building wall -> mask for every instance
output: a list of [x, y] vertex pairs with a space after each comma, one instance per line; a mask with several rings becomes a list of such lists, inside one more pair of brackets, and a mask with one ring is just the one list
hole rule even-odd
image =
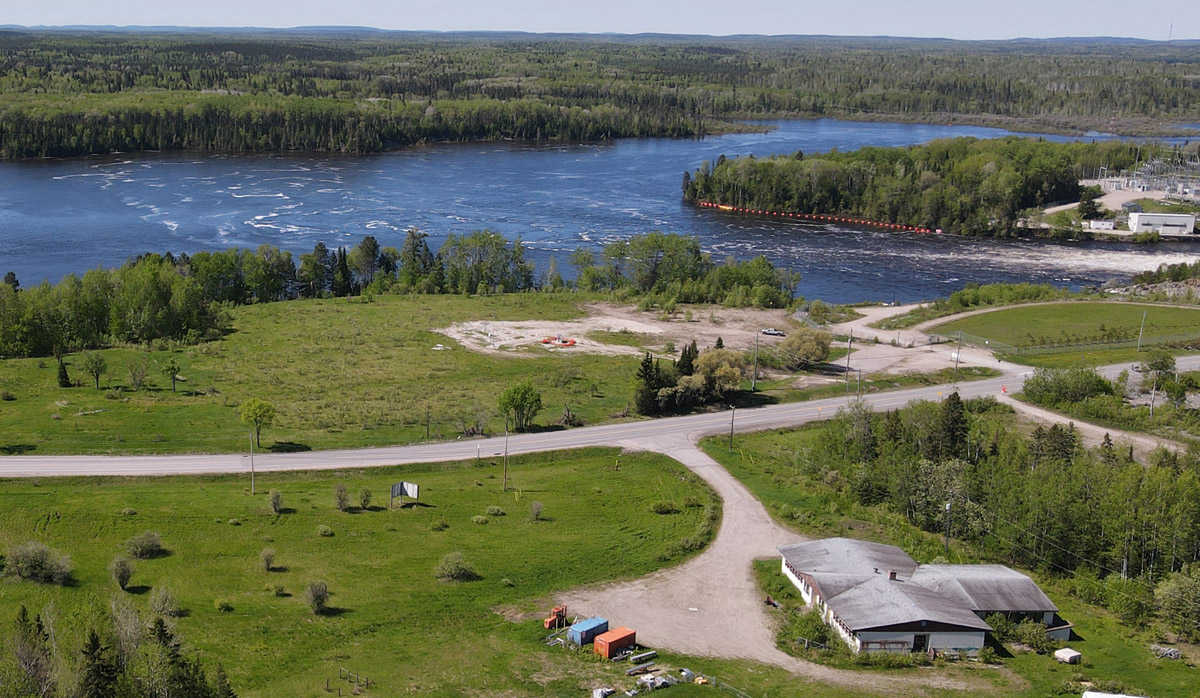
[[[872, 630], [857, 632], [855, 646], [859, 651], [872, 652], [910, 653], [917, 633], [913, 631], [900, 631]], [[959, 631], [934, 631], [919, 634], [928, 634], [928, 648], [938, 650], [954, 650], [965, 653], [974, 653], [984, 646], [984, 634], [983, 630], [973, 631], [964, 629]], [[887, 643], [882, 645], [875, 643]]]
[[1195, 225], [1195, 216], [1191, 215], [1179, 214], [1131, 213], [1129, 217], [1129, 229], [1133, 232], [1188, 233], [1193, 232]]

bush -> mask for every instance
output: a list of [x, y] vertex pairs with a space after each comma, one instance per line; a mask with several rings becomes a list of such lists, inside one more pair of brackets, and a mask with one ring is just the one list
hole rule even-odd
[[358, 497], [359, 505], [362, 510], [368, 510], [372, 500], [372, 494], [370, 490], [366, 488], [360, 490]]
[[155, 589], [150, 599], [150, 608], [155, 614], [165, 617], [178, 617], [182, 615], [182, 608], [168, 587], [162, 586]]
[[282, 494], [277, 490], [271, 490], [268, 495], [268, 503], [272, 512], [278, 514], [283, 509], [283, 501]]
[[1057, 643], [1046, 635], [1046, 625], [1037, 622], [1026, 620], [1016, 625], [1015, 632], [1019, 642], [1028, 646], [1039, 654], [1045, 654], [1055, 649]]
[[532, 521], [539, 521], [543, 520], [543, 504], [539, 501], [532, 501], [530, 507], [530, 517]]
[[346, 485], [343, 483], [338, 483], [335, 487], [334, 495], [336, 508], [341, 511], [346, 511], [348, 508], [350, 503], [350, 499]]
[[318, 535], [322, 537], [334, 537], [334, 532], [331, 528], [326, 525], [319, 525], [317, 529]]
[[0, 393], [0, 400], [7, 401], [13, 401], [17, 398], [12, 393], [6, 390], [2, 390]]
[[237, 518], [228, 519], [227, 524], [231, 526], [241, 526], [241, 521]]
[[666, 515], [678, 513], [678, 510], [676, 506], [673, 502], [666, 500], [659, 500], [652, 503], [650, 509], [654, 514]]
[[70, 580], [71, 572], [70, 560], [68, 556], [39, 542], [29, 542], [11, 547], [6, 558], [5, 574], [31, 581], [64, 585]]
[[500, 506], [492, 506], [488, 506], [485, 511], [486, 515], [493, 517], [505, 516], [505, 513]]
[[260, 553], [260, 560], [263, 566], [265, 572], [269, 572], [272, 570], [276, 555], [276, 551], [272, 548], [265, 548]]
[[436, 568], [436, 578], [446, 581], [471, 581], [479, 578], [473, 567], [467, 562], [461, 552], [455, 551], [442, 557]]
[[133, 566], [129, 560], [123, 556], [118, 556], [113, 559], [108, 568], [111, 576], [121, 590], [126, 590], [129, 581], [132, 576], [134, 570]]
[[137, 559], [148, 559], [161, 556], [166, 552], [162, 545], [159, 535], [155, 532], [147, 531], [126, 541], [124, 545], [126, 552], [131, 556]]
[[1001, 662], [998, 654], [991, 646], [986, 646], [979, 650], [978, 657], [978, 661], [985, 664], [997, 664]]
[[125, 516], [134, 516], [138, 512], [133, 508], [126, 508], [122, 510], [121, 514]]
[[476, 524], [483, 525], [487, 524], [489, 520], [486, 516], [477, 515], [472, 517], [471, 521]]
[[231, 601], [225, 598], [216, 598], [213, 604], [216, 611], [223, 613], [233, 612], [233, 606]]
[[327, 610], [327, 606], [329, 594], [327, 584], [322, 581], [312, 581], [307, 586], [305, 592], [305, 599], [311, 610], [315, 614], [319, 614], [323, 613]]
[[282, 584], [267, 584], [266, 587], [266, 591], [273, 594], [276, 597], [283, 597], [287, 596], [286, 592]]
[[449, 528], [449, 524], [443, 519], [439, 519], [430, 523], [430, 531], [441, 531], [445, 530]]
[[515, 583], [511, 579], [507, 578], [503, 578], [500, 582], [502, 586], [509, 587], [515, 587]]

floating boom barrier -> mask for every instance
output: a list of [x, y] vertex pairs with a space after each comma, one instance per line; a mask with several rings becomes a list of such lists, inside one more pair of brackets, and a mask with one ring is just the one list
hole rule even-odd
[[892, 230], [921, 233], [929, 233], [938, 232], [925, 227], [883, 222], [833, 215], [798, 213], [778, 211], [761, 210], [707, 202], [695, 202], [698, 206], [726, 212], [739, 213], [802, 220], [842, 223], [875, 227]]

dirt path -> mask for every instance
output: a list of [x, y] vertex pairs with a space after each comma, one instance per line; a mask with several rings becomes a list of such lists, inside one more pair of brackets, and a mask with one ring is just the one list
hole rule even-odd
[[1014, 398], [1006, 394], [997, 396], [999, 401], [1009, 405], [1029, 420], [1046, 424], [1073, 424], [1085, 445], [1092, 447], [1099, 446], [1107, 433], [1119, 450], [1132, 446], [1136, 457], [1143, 460], [1160, 446], [1181, 453], [1186, 451], [1186, 447], [1180, 443], [1155, 436], [1107, 428], [1089, 423], [1075, 420], [1068, 416], [1039, 407]]
[[630, 441], [622, 445], [630, 449], [658, 451], [674, 458], [705, 479], [723, 500], [723, 518], [717, 537], [703, 553], [683, 565], [630, 581], [573, 590], [560, 597], [576, 613], [607, 617], [612, 623], [633, 626], [647, 645], [692, 655], [753, 660], [782, 668], [808, 679], [880, 694], [911, 695], [917, 687], [971, 688], [967, 683], [935, 673], [904, 677], [835, 669], [790, 657], [775, 646], [773, 627], [753, 576], [752, 561], [761, 558], [778, 558], [777, 546], [806, 540], [774, 522], [761, 503], [741, 483], [687, 439], [678, 437], [671, 441]]

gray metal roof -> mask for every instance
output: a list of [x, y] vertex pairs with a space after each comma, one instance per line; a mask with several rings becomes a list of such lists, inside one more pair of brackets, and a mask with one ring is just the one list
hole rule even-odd
[[958, 603], [910, 581], [900, 580], [891, 580], [880, 574], [836, 596], [827, 599], [827, 603], [837, 616], [850, 630], [855, 632], [872, 628], [927, 621], [987, 631], [992, 629], [973, 612]]
[[1002, 565], [921, 565], [912, 577], [912, 581], [948, 597], [955, 598], [975, 611], [1045, 612], [1058, 610], [1057, 606], [1049, 599], [1033, 580], [1026, 575]]
[[[991, 628], [976, 615], [975, 611], [1011, 611], [1034, 612], [1057, 611], [1056, 607], [1029, 576], [1001, 565], [919, 565], [899, 547], [845, 538], [830, 538], [805, 543], [783, 546], [778, 549], [792, 568], [811, 577], [824, 601], [843, 623], [853, 631], [920, 621], [928, 621], [984, 630]], [[887, 579], [890, 571], [898, 572], [896, 581]]]
[[778, 549], [784, 557], [795, 569], [809, 573], [830, 573], [846, 575], [874, 575], [876, 568], [885, 575], [889, 571], [897, 571], [901, 577], [910, 576], [917, 568], [915, 561], [898, 547], [889, 545], [839, 537], [818, 540], [805, 543], [783, 546]]

